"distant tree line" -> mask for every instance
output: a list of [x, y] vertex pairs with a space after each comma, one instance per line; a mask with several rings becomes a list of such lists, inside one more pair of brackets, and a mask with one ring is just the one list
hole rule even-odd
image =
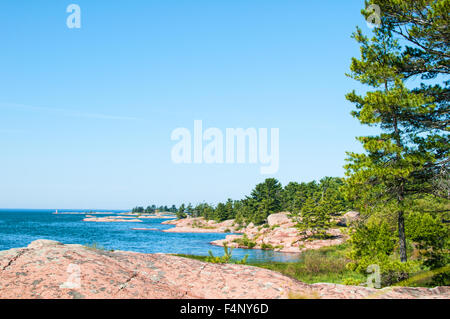
[[132, 209], [132, 212], [135, 213], [140, 213], [151, 214], [157, 212], [167, 212], [176, 213], [178, 210], [176, 206], [174, 205], [170, 206], [172, 207], [165, 206], [161, 206], [157, 207], [156, 205], [151, 205], [146, 208], [139, 206]]
[[[283, 187], [279, 181], [273, 178], [268, 178], [262, 183], [255, 186], [250, 195], [240, 200], [235, 200], [229, 199], [214, 206], [207, 203], [201, 203], [194, 206], [191, 204], [182, 204], [178, 210], [177, 214], [178, 218], [186, 218], [188, 215], [192, 217], [203, 217], [208, 220], [214, 220], [218, 222], [234, 218], [237, 224], [247, 224], [252, 223], [256, 225], [260, 225], [267, 222], [267, 217], [271, 214], [286, 211], [296, 216], [302, 216], [311, 228], [318, 227], [318, 224], [322, 223], [324, 227], [318, 228], [326, 228], [326, 225], [333, 214], [338, 214], [350, 208], [350, 203], [344, 198], [340, 189], [344, 183], [341, 178], [333, 177], [326, 177], [318, 181], [314, 181], [307, 183], [300, 183], [292, 182]], [[315, 216], [322, 216], [319, 219]]]

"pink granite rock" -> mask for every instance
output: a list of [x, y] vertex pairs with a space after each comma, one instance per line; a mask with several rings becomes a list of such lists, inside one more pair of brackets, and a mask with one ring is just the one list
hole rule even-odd
[[[335, 228], [327, 231], [331, 238], [324, 240], [307, 240], [304, 235], [299, 235], [299, 230], [295, 227], [295, 223], [287, 213], [274, 214], [269, 216], [270, 222], [264, 226], [256, 226], [251, 223], [245, 228], [239, 231], [245, 235], [229, 235], [225, 239], [217, 240], [210, 243], [214, 245], [222, 246], [226, 243], [229, 247], [248, 248], [236, 242], [236, 239], [241, 239], [245, 236], [251, 241], [257, 243], [252, 249], [273, 249], [277, 251], [291, 253], [299, 253], [307, 250], [342, 244], [348, 237], [342, 233], [340, 229]], [[274, 218], [270, 219], [272, 215]]]
[[234, 224], [234, 220], [227, 220], [219, 223], [215, 221], [211, 220], [207, 221], [202, 217], [196, 218], [187, 218], [183, 219], [166, 221], [161, 223], [164, 224], [175, 225], [176, 227], [165, 230], [163, 232], [184, 233], [216, 233], [239, 232], [236, 227], [238, 226]]
[[131, 217], [112, 216], [108, 216], [106, 217], [92, 217], [84, 218], [83, 221], [90, 222], [142, 222], [142, 220]]
[[145, 254], [119, 251], [110, 252], [89, 248], [79, 245], [64, 245], [54, 241], [38, 240], [23, 248], [18, 248], [0, 252], [0, 299], [17, 298], [43, 298], [47, 299], [100, 298], [222, 298], [230, 299], [235, 298], [253, 299], [258, 298], [370, 298], [450, 298], [450, 287], [441, 287], [432, 289], [422, 288], [405, 288], [401, 287], [378, 290], [369, 288], [328, 284], [306, 284], [269, 270], [243, 265], [205, 263], [200, 261], [162, 254]]
[[280, 213], [272, 214], [268, 216], [267, 221], [268, 225], [271, 226], [287, 224], [292, 222], [291, 218], [287, 217], [289, 213], [283, 212]]

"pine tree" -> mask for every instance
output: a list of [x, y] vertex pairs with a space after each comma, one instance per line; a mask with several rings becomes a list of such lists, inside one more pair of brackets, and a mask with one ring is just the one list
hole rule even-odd
[[282, 192], [282, 209], [283, 211], [287, 211], [293, 214], [297, 214], [299, 211], [301, 207], [301, 202], [298, 197], [297, 194], [300, 188], [300, 184], [299, 184], [295, 182], [291, 182], [285, 186]]
[[185, 204], [182, 204], [179, 208], [176, 214], [176, 215], [178, 219], [183, 219], [187, 217], [186, 212]]
[[232, 199], [228, 199], [225, 205], [226, 215], [226, 220], [233, 219], [235, 218], [234, 204]]
[[[423, 80], [435, 78], [439, 74], [448, 74], [448, 17], [449, 1], [432, 1], [376, 0], [368, 3], [380, 5], [383, 16], [381, 27], [374, 30], [374, 37], [370, 39], [363, 35], [360, 29], [353, 35], [361, 46], [361, 57], [352, 59], [350, 76], [363, 84], [370, 86], [372, 90], [361, 96], [353, 92], [347, 95], [347, 99], [356, 105], [357, 110], [352, 113], [362, 124], [379, 127], [381, 134], [358, 138], [365, 150], [364, 154], [348, 153], [347, 176], [347, 191], [350, 198], [357, 200], [362, 210], [369, 211], [378, 205], [395, 204], [398, 233], [400, 258], [402, 262], [407, 262], [405, 230], [405, 211], [409, 209], [414, 199], [421, 194], [436, 193], [434, 183], [436, 177], [448, 164], [448, 134], [443, 132], [448, 129], [449, 118], [448, 97], [448, 81], [444, 82], [446, 88], [421, 84], [419, 88], [409, 88], [405, 83], [410, 77], [421, 75]], [[410, 42], [411, 46], [401, 47], [399, 40]], [[362, 12], [367, 16], [369, 12]]]
[[190, 203], [189, 203], [185, 210], [185, 213], [191, 216], [192, 216], [193, 208], [192, 204]]
[[264, 223], [269, 215], [275, 213], [280, 212], [281, 208], [281, 197], [283, 189], [279, 181], [273, 178], [268, 178], [262, 183], [258, 184], [252, 192], [250, 197], [252, 205], [256, 206], [254, 210], [254, 214], [250, 220], [256, 224], [260, 224]]
[[[301, 210], [301, 220], [297, 226], [301, 231], [305, 235], [309, 233], [311, 238], [327, 238], [327, 231], [330, 227], [331, 223], [330, 222], [331, 217], [330, 213], [325, 204], [325, 199], [318, 200], [313, 196], [307, 197], [307, 199]], [[319, 198], [319, 193], [315, 195]]]
[[298, 223], [298, 228], [304, 233], [302, 234], [306, 234], [307, 231], [312, 229], [314, 221], [315, 210], [317, 205], [317, 203], [314, 199], [313, 197], [309, 197], [306, 201], [302, 207], [301, 212], [301, 220], [299, 224]]
[[227, 209], [225, 204], [221, 203], [219, 203], [216, 208], [214, 212], [215, 218], [213, 218], [217, 221], [223, 221], [227, 219]]

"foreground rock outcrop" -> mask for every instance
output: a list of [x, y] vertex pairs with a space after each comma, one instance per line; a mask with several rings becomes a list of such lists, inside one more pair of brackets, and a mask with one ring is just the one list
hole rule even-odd
[[450, 287], [440, 287], [431, 289], [421, 288], [400, 288], [378, 290], [361, 287], [346, 286], [330, 284], [320, 284], [308, 285], [269, 270], [249, 266], [226, 264], [212, 264], [164, 254], [145, 254], [119, 251], [110, 252], [88, 248], [80, 245], [64, 245], [55, 241], [39, 240], [33, 242], [25, 248], [12, 249], [0, 252], [0, 298], [177, 298], [306, 298], [450, 298]]

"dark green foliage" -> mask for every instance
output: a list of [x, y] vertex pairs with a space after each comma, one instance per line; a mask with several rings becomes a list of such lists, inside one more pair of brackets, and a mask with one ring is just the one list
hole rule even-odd
[[[350, 77], [370, 87], [371, 91], [362, 96], [352, 92], [346, 98], [355, 104], [356, 110], [351, 113], [361, 124], [378, 127], [381, 133], [376, 136], [358, 137], [365, 150], [364, 154], [348, 153], [346, 191], [349, 197], [362, 212], [368, 214], [382, 211], [380, 207], [390, 206], [386, 213], [394, 212], [397, 225], [399, 255], [402, 262], [407, 262], [407, 246], [405, 224], [406, 212], [414, 209], [415, 201], [418, 197], [431, 194], [448, 198], [449, 107], [448, 80], [441, 81], [437, 75], [449, 75], [448, 20], [450, 6], [447, 0], [425, 1], [375, 0], [367, 3], [379, 5], [382, 13], [381, 27], [375, 29], [370, 39], [358, 28], [354, 36], [361, 49], [361, 57], [352, 59]], [[417, 86], [406, 80], [420, 75], [421, 83]], [[367, 16], [371, 13], [362, 11]]]
[[306, 201], [302, 208], [301, 213], [301, 222], [298, 223], [297, 226], [304, 234], [309, 234], [311, 238], [327, 238], [327, 234], [326, 231], [330, 228], [331, 224], [330, 220], [331, 218], [330, 212], [326, 208], [326, 200], [322, 198], [317, 200], [313, 197], [309, 197]]
[[185, 213], [189, 213], [193, 217], [203, 217], [208, 220], [214, 220], [218, 222], [231, 219], [235, 219], [237, 224], [246, 224], [253, 223], [257, 225], [265, 224], [269, 215], [277, 212], [286, 211], [298, 215], [308, 198], [315, 198], [320, 204], [321, 219], [325, 216], [338, 214], [351, 206], [346, 200], [342, 193], [341, 189], [343, 182], [342, 178], [326, 177], [319, 182], [314, 181], [307, 183], [290, 183], [283, 189], [282, 185], [276, 179], [270, 178], [255, 186], [251, 194], [244, 199], [235, 201], [229, 199], [224, 203], [218, 203], [215, 207], [205, 203], [199, 204], [194, 207], [191, 206], [185, 209]]
[[247, 234], [244, 233], [243, 237], [242, 238], [238, 238], [233, 241], [234, 242], [246, 248], [248, 248], [250, 249], [256, 246], [256, 242], [253, 241], [248, 238]]
[[156, 205], [151, 205], [144, 209], [144, 207], [136, 207], [132, 209], [132, 212], [135, 213], [139, 213], [152, 214], [158, 211], [159, 212], [167, 212], [176, 213], [177, 211], [177, 209], [175, 205], [173, 205], [169, 208], [168, 206], [161, 206], [157, 207]]
[[308, 183], [298, 183], [292, 182], [286, 185], [282, 194], [282, 206], [283, 210], [288, 211], [294, 214], [298, 214], [301, 210], [307, 199], [315, 194], [320, 188], [317, 182], [313, 181]]
[[261, 245], [261, 249], [264, 250], [272, 250], [275, 248], [270, 244], [262, 243]]
[[235, 218], [235, 213], [234, 202], [230, 199], [228, 199], [224, 207], [225, 211], [224, 219], [221, 220], [226, 220]]
[[318, 184], [314, 181], [307, 183], [289, 183], [284, 189], [282, 195], [282, 208], [284, 211], [288, 211], [295, 215], [299, 214], [308, 199], [313, 197], [316, 201], [323, 198], [323, 204], [326, 204], [327, 212], [331, 214], [337, 214], [351, 207], [350, 203], [346, 200], [340, 188], [345, 184], [342, 178], [330, 177], [323, 177]]
[[219, 221], [221, 221], [226, 220], [228, 215], [227, 212], [225, 204], [221, 203], [219, 203], [216, 208], [214, 214], [215, 219]]
[[320, 180], [319, 188], [322, 204], [326, 211], [333, 215], [336, 215], [344, 211], [352, 208], [352, 203], [347, 201], [343, 193], [344, 179], [340, 178], [332, 177], [326, 177]]
[[406, 279], [408, 275], [416, 273], [420, 271], [420, 262], [411, 260], [406, 262], [400, 262], [395, 256], [394, 252], [397, 248], [397, 238], [392, 230], [387, 223], [383, 222], [379, 223], [370, 222], [370, 223], [359, 225], [353, 229], [349, 243], [351, 244], [351, 250], [347, 256], [354, 261], [346, 265], [349, 269], [366, 275], [369, 265], [377, 265], [380, 269], [381, 284], [384, 286], [389, 286]]
[[[438, 270], [450, 264], [450, 256], [449, 251], [450, 247], [449, 226], [443, 223], [440, 217], [434, 217], [427, 213], [416, 213], [411, 213], [406, 222], [407, 228], [407, 237], [411, 239], [417, 246], [420, 255], [423, 260], [423, 265], [427, 267], [431, 270]], [[432, 277], [434, 285], [450, 285], [450, 272], [442, 272]]]
[[193, 208], [193, 209], [192, 217], [203, 217], [208, 220], [210, 220], [215, 219], [214, 212], [214, 207], [206, 203], [202, 203], [197, 205]]
[[354, 228], [351, 234], [350, 242], [352, 249], [349, 255], [352, 260], [357, 260], [360, 262], [354, 266], [356, 266], [355, 270], [365, 272], [367, 267], [370, 263], [374, 263], [378, 256], [382, 256], [378, 259], [381, 259], [392, 254], [396, 245], [396, 238], [392, 231], [389, 227], [387, 223], [382, 222], [382, 223], [378, 225], [374, 223], [361, 224]]
[[179, 208], [176, 214], [176, 215], [178, 219], [182, 219], [187, 217], [186, 208], [184, 204], [182, 204]]
[[248, 200], [249, 204], [253, 207], [253, 211], [252, 222], [257, 225], [265, 223], [269, 215], [275, 213], [280, 212], [281, 208], [281, 197], [283, 189], [281, 185], [277, 180], [273, 178], [269, 178], [263, 183], [258, 184], [252, 192]]
[[343, 185], [343, 180], [339, 178], [325, 177], [319, 183], [313, 182], [306, 184], [304, 183], [295, 185], [291, 185], [291, 188], [297, 187], [295, 199], [297, 200], [296, 205], [300, 212], [294, 211], [294, 215], [299, 215], [302, 219], [297, 225], [304, 235], [308, 234], [313, 238], [327, 238], [327, 230], [332, 226], [331, 219], [333, 215], [338, 215], [351, 206], [346, 200], [342, 194], [341, 189]]
[[135, 213], [144, 213], [144, 208], [142, 207], [136, 207], [132, 209], [132, 212]]
[[193, 207], [191, 203], [189, 203], [186, 208], [186, 209], [185, 213], [191, 216], [192, 216], [194, 208]]

